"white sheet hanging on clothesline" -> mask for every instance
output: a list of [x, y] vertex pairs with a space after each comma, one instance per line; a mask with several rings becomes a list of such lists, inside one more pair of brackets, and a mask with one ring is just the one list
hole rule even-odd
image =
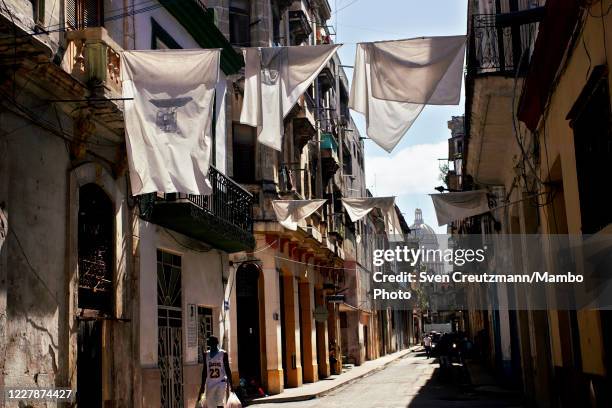
[[307, 89], [341, 45], [321, 45], [317, 46], [302, 46], [255, 48], [247, 48], [243, 50], [245, 62], [245, 81], [244, 98], [239, 122], [257, 128], [259, 142], [276, 150], [280, 151], [282, 147], [282, 136], [284, 132], [283, 121], [300, 97]]
[[357, 222], [363, 218], [375, 208], [379, 209], [384, 213], [386, 229], [391, 235], [402, 235], [402, 230], [401, 225], [395, 209], [395, 197], [361, 197], [359, 198], [342, 198], [341, 200], [344, 207], [352, 222]]
[[391, 152], [411, 126], [426, 104], [441, 105], [457, 105], [460, 100], [461, 87], [465, 49], [465, 36], [432, 37], [357, 44], [354, 71], [349, 101], [350, 108], [366, 116], [366, 134], [386, 151]]
[[477, 191], [453, 192], [441, 194], [430, 194], [436, 213], [439, 227], [440, 226], [469, 217], [486, 213], [490, 211], [488, 199], [486, 190], [475, 190]]
[[125, 101], [125, 118], [126, 140], [132, 194], [137, 195], [154, 192], [201, 194], [209, 194], [211, 189], [207, 176], [211, 151], [211, 127], [215, 89], [219, 76], [220, 50], [199, 50], [188, 50], [125, 51], [121, 54], [122, 64], [123, 97], [134, 99]]
[[323, 199], [317, 200], [273, 200], [272, 205], [278, 221], [281, 225], [290, 230], [296, 231], [299, 222], [313, 213], [321, 207], [327, 200]]

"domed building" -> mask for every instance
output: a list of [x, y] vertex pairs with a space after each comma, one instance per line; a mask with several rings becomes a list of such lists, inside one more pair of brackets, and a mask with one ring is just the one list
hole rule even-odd
[[[411, 235], [418, 240], [419, 246], [427, 250], [431, 249], [434, 250], [439, 250], [439, 243], [435, 232], [432, 227], [428, 225], [424, 222], [421, 209], [417, 208], [415, 211], [415, 218], [414, 222], [410, 227]], [[436, 260], [430, 259], [424, 263], [428, 271], [433, 274], [440, 274], [444, 272], [443, 262], [437, 258]]]

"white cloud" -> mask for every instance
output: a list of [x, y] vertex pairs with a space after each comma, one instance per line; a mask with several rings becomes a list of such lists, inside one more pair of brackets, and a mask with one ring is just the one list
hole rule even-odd
[[426, 194], [435, 193], [434, 188], [442, 184], [439, 178], [440, 174], [439, 166], [441, 162], [437, 159], [446, 157], [448, 153], [448, 144], [446, 140], [432, 144], [423, 144], [410, 146], [402, 149], [390, 156], [382, 156], [368, 157], [365, 164], [366, 169], [366, 186], [377, 196], [386, 196], [391, 195], [398, 196], [412, 194]]

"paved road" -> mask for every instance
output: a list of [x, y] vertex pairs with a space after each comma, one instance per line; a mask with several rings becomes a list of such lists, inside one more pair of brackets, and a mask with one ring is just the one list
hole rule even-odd
[[254, 407], [277, 408], [291, 407], [296, 408], [327, 407], [374, 408], [425, 407], [429, 408], [482, 407], [492, 408], [497, 407], [520, 407], [520, 402], [513, 398], [514, 394], [504, 393], [501, 389], [497, 389], [479, 392], [469, 385], [464, 370], [459, 366], [455, 366], [449, 376], [441, 376], [439, 366], [435, 360], [426, 358], [418, 354], [411, 354], [391, 364], [385, 369], [332, 392], [324, 397], [307, 401], [269, 404], [259, 404]]

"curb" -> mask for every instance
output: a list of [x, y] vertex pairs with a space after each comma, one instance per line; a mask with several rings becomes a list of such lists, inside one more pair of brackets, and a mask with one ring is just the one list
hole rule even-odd
[[376, 373], [384, 369], [389, 365], [407, 356], [420, 347], [421, 346], [414, 346], [404, 349], [408, 351], [382, 365], [351, 379], [338, 384], [328, 389], [319, 392], [287, 397], [281, 397], [270, 400], [254, 399], [256, 400], [249, 401], [248, 405], [272, 404], [276, 403], [295, 402], [311, 400], [324, 396], [338, 389], [349, 385], [368, 376]]

